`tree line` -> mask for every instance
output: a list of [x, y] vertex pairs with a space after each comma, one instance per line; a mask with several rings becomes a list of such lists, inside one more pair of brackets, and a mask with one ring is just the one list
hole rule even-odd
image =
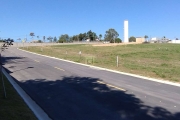
[[[50, 36], [46, 38], [46, 36], [43, 36], [42, 40], [39, 40], [39, 36], [37, 36], [38, 41], [36, 42], [46, 42], [47, 39], [49, 42], [64, 43], [79, 41], [79, 42], [86, 41], [90, 41], [88, 42], [95, 41], [104, 41], [112, 43], [121, 43], [122, 41], [119, 37], [119, 35], [117, 31], [115, 29], [111, 28], [107, 30], [104, 35], [104, 39], [102, 39], [102, 34], [97, 35], [96, 33], [90, 30], [88, 32], [80, 33], [76, 35], [70, 36], [67, 34], [63, 34], [58, 37], [60, 38], [54, 37], [52, 37]], [[136, 42], [136, 38], [133, 36], [132, 35], [129, 39], [129, 42]], [[32, 32], [31, 31], [30, 35], [32, 38], [32, 40], [35, 35], [33, 32]], [[145, 40], [149, 37], [146, 35], [144, 36]]]
[[[110, 29], [105, 32], [104, 39], [102, 39], [102, 34], [97, 35], [97, 33], [96, 33], [91, 30], [88, 31], [83, 33], [80, 33], [76, 35], [70, 36], [67, 34], [63, 34], [58, 37], [60, 38], [54, 37], [52, 37], [50, 36], [46, 38], [46, 36], [43, 36], [42, 40], [39, 39], [39, 37], [38, 35], [37, 38], [38, 40], [35, 42], [46, 42], [47, 39], [49, 42], [53, 42], [64, 43], [78, 41], [80, 42], [85, 41], [90, 41], [88, 42], [95, 41], [103, 41], [101, 40], [112, 42], [110, 43], [116, 42], [114, 43], [119, 43], [123, 41], [119, 38], [117, 37], [119, 36], [118, 32], [114, 29], [110, 28], [112, 29]], [[28, 35], [30, 35], [32, 40], [34, 39], [35, 33], [32, 32]]]

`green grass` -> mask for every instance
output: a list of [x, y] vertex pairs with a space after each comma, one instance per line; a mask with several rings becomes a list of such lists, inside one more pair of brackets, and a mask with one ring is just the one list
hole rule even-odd
[[37, 120], [37, 119], [33, 113], [28, 107], [23, 100], [18, 94], [13, 87], [5, 77], [4, 76], [4, 81], [6, 89], [7, 98], [4, 98], [4, 94], [2, 85], [2, 81], [0, 78], [0, 120]]
[[[87, 63], [88, 58], [89, 60], [93, 57], [94, 61], [93, 65], [102, 67], [116, 70], [135, 74], [151, 77], [155, 78], [159, 78], [176, 82], [180, 82], [180, 45], [176, 44], [135, 44], [137, 45], [129, 44], [131, 45], [111, 46], [100, 46], [102, 47], [96, 46], [97, 47], [90, 45], [67, 45], [47, 46], [43, 46], [43, 51], [42, 53], [40, 47], [29, 47], [29, 51], [56, 57], [73, 61], [83, 63]], [[116, 67], [116, 56], [119, 56], [119, 67]], [[83, 52], [80, 58], [79, 51]], [[88, 62], [89, 64], [93, 64], [91, 63], [93, 62]], [[67, 50], [67, 55], [66, 53]]]

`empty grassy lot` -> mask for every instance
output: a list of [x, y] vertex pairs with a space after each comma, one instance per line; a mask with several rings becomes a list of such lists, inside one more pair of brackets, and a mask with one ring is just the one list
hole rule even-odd
[[33, 113], [25, 103], [23, 100], [15, 90], [13, 87], [5, 77], [4, 76], [4, 81], [6, 89], [6, 92], [7, 98], [4, 98], [4, 94], [2, 84], [1, 75], [0, 78], [0, 120], [37, 120], [37, 119]]
[[[145, 76], [149, 77], [156, 78], [173, 81], [174, 82], [180, 82], [180, 44], [138, 44], [134, 45], [132, 44], [128, 45], [108, 46], [95, 46], [89, 45], [85, 44], [87, 45], [59, 45], [55, 46], [29, 47], [28, 50], [34, 52], [47, 55], [56, 57], [73, 61], [88, 64], [93, 64], [94, 66], [98, 66], [115, 70], [131, 73]], [[116, 66], [116, 61], [117, 55], [119, 58], [119, 67]], [[82, 55], [79, 55], [79, 51], [81, 51]], [[26, 46], [24, 49], [27, 50]], [[93, 63], [91, 62], [94, 61]]]

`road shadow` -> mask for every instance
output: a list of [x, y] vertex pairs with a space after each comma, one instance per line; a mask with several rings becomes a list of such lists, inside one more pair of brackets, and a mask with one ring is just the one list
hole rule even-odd
[[97, 78], [84, 77], [72, 76], [65, 76], [58, 80], [36, 79], [30, 80], [26, 80], [22, 82], [16, 81], [31, 97], [33, 99], [44, 109], [52, 119], [57, 120], [61, 120], [59, 119], [66, 120], [180, 120], [180, 113], [172, 113], [165, 109], [161, 107], [153, 107], [144, 105], [142, 101], [134, 96], [133, 94], [128, 94], [125, 92], [108, 87], [107, 85], [98, 83], [99, 79]]
[[14, 64], [16, 65], [12, 65], [7, 68], [4, 67], [4, 68], [8, 73], [12, 73], [25, 70], [28, 69], [30, 69], [35, 68], [31, 66], [20, 69], [17, 69], [13, 71], [14, 70], [10, 70], [8, 69], [13, 69], [17, 67], [19, 63], [20, 64], [23, 64], [23, 62], [27, 62], [27, 58], [25, 57], [6, 57], [2, 56], [2, 65], [10, 64]]
[[[52, 119], [58, 120], [62, 119], [63, 120], [180, 120], [180, 112], [176, 113], [172, 113], [166, 109], [158, 106], [154, 107], [144, 105], [142, 101], [138, 98], [131, 94], [108, 87], [107, 85], [98, 83], [99, 79], [97, 78], [84, 77], [74, 76], [65, 76], [57, 80], [41, 79], [34, 79], [19, 81], [14, 78], [17, 83], [21, 86], [32, 99], [44, 109]], [[25, 57], [6, 57], [2, 62], [6, 64], [11, 63], [21, 64], [21, 62], [24, 62]], [[12, 73], [16, 71], [10, 71], [7, 69], [17, 67], [15, 66], [11, 66], [5, 69], [8, 73]], [[28, 67], [20, 70], [28, 69], [34, 67]]]
[[23, 59], [27, 58], [25, 57], [6, 57], [2, 56], [2, 61], [3, 65], [6, 64], [13, 64], [11, 63], [21, 64], [21, 62], [27, 62], [24, 60]]

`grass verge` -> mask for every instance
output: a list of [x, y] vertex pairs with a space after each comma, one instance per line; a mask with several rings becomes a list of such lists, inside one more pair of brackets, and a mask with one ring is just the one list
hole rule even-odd
[[3, 76], [4, 80], [4, 82], [6, 90], [7, 98], [4, 98], [4, 95], [2, 83], [2, 79], [0, 79], [0, 120], [37, 120], [37, 119], [33, 113], [25, 103], [23, 100], [16, 91], [10, 83], [5, 76]]
[[[135, 44], [116, 46], [94, 46], [85, 44], [83, 45], [67, 45], [45, 46], [37, 46], [25, 48], [24, 49], [29, 51], [34, 52], [41, 54], [52, 56], [63, 59], [65, 59], [81, 63], [88, 64], [92, 64], [96, 66], [102, 67], [119, 71], [127, 72], [129, 73], [136, 74], [148, 77], [156, 78], [173, 81], [174, 82], [180, 82], [180, 45], [178, 44]], [[116, 62], [117, 55], [119, 58], [119, 67], [117, 67]], [[79, 54], [80, 52], [81, 50], [81, 55]]]

